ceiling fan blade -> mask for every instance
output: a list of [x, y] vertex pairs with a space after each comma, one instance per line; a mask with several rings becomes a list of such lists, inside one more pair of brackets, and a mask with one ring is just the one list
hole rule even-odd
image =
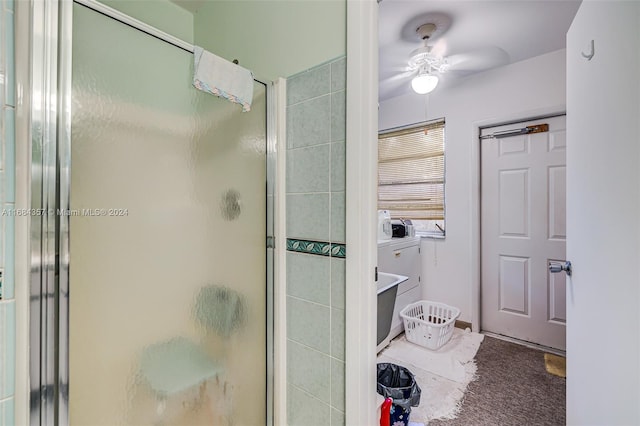
[[388, 78], [407, 71], [410, 71], [407, 60], [409, 53], [416, 46], [409, 45], [394, 49], [381, 47], [379, 51], [379, 80], [381, 81]]
[[410, 70], [408, 66], [404, 65], [405, 66], [398, 66], [388, 67], [385, 69], [379, 69], [379, 80], [382, 81], [406, 73], [412, 73], [416, 70]]
[[414, 71], [407, 71], [403, 72], [397, 73], [387, 78], [381, 79], [379, 80], [380, 85], [396, 85], [401, 84], [406, 81], [408, 81], [417, 73]]
[[492, 69], [509, 63], [509, 56], [507, 52], [500, 48], [496, 47], [488, 47], [479, 49], [469, 52], [451, 55], [446, 58], [449, 65], [448, 72], [454, 72], [457, 74], [467, 74]]
[[433, 55], [437, 56], [442, 57], [446, 56], [447, 46], [447, 41], [444, 39], [439, 39], [434, 43], [430, 43], [431, 47], [432, 47], [431, 51]]
[[416, 71], [405, 71], [407, 72], [398, 73], [394, 75], [384, 79], [379, 79], [379, 97], [382, 99], [386, 99], [390, 97], [395, 96], [399, 94], [404, 91], [405, 86], [410, 87], [411, 78], [415, 75]]

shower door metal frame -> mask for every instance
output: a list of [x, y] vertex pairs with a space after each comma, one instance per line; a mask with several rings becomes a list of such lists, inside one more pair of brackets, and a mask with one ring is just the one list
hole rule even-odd
[[[184, 50], [193, 51], [192, 45], [94, 0], [30, 0], [30, 26], [28, 30], [30, 86], [24, 93], [28, 96], [30, 147], [30, 247], [29, 376], [30, 384], [29, 407], [29, 424], [33, 426], [56, 425], [69, 426], [69, 246], [70, 216], [57, 213], [70, 210], [71, 134], [71, 87], [73, 2], [78, 3]], [[273, 426], [274, 412], [274, 350], [275, 346], [274, 313], [274, 256], [268, 256], [265, 244], [266, 272], [266, 413], [266, 425]], [[276, 197], [277, 140], [276, 125], [276, 91], [272, 82], [253, 78], [266, 87], [266, 197]], [[266, 243], [274, 248], [274, 203], [266, 202]]]

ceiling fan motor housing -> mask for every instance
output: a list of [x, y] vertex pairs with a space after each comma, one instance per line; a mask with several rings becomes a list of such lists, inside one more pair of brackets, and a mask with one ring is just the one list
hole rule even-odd
[[428, 45], [427, 42], [432, 36], [437, 29], [436, 24], [430, 23], [421, 24], [416, 30], [416, 34], [425, 42], [423, 46], [411, 52], [409, 62], [408, 60], [409, 68], [414, 70], [418, 69], [422, 69], [426, 72], [433, 70], [440, 72], [445, 72], [447, 68], [447, 63], [446, 59], [432, 54], [432, 46]]
[[416, 29], [416, 32], [421, 39], [424, 40], [428, 40], [432, 35], [436, 29], [436, 25], [432, 23], [427, 23], [420, 26]]

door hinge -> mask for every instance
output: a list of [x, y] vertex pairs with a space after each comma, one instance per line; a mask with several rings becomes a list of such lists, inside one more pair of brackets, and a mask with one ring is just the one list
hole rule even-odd
[[267, 236], [267, 248], [275, 248], [275, 237], [273, 236]]
[[375, 280], [377, 283], [378, 279], [378, 268], [376, 265], [374, 274], [375, 276]]

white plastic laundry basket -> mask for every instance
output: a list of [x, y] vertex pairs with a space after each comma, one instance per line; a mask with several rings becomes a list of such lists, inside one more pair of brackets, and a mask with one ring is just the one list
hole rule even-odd
[[445, 304], [423, 300], [407, 305], [400, 313], [404, 323], [405, 335], [408, 341], [432, 350], [437, 350], [449, 341], [453, 333], [454, 324], [460, 313], [459, 309]]

